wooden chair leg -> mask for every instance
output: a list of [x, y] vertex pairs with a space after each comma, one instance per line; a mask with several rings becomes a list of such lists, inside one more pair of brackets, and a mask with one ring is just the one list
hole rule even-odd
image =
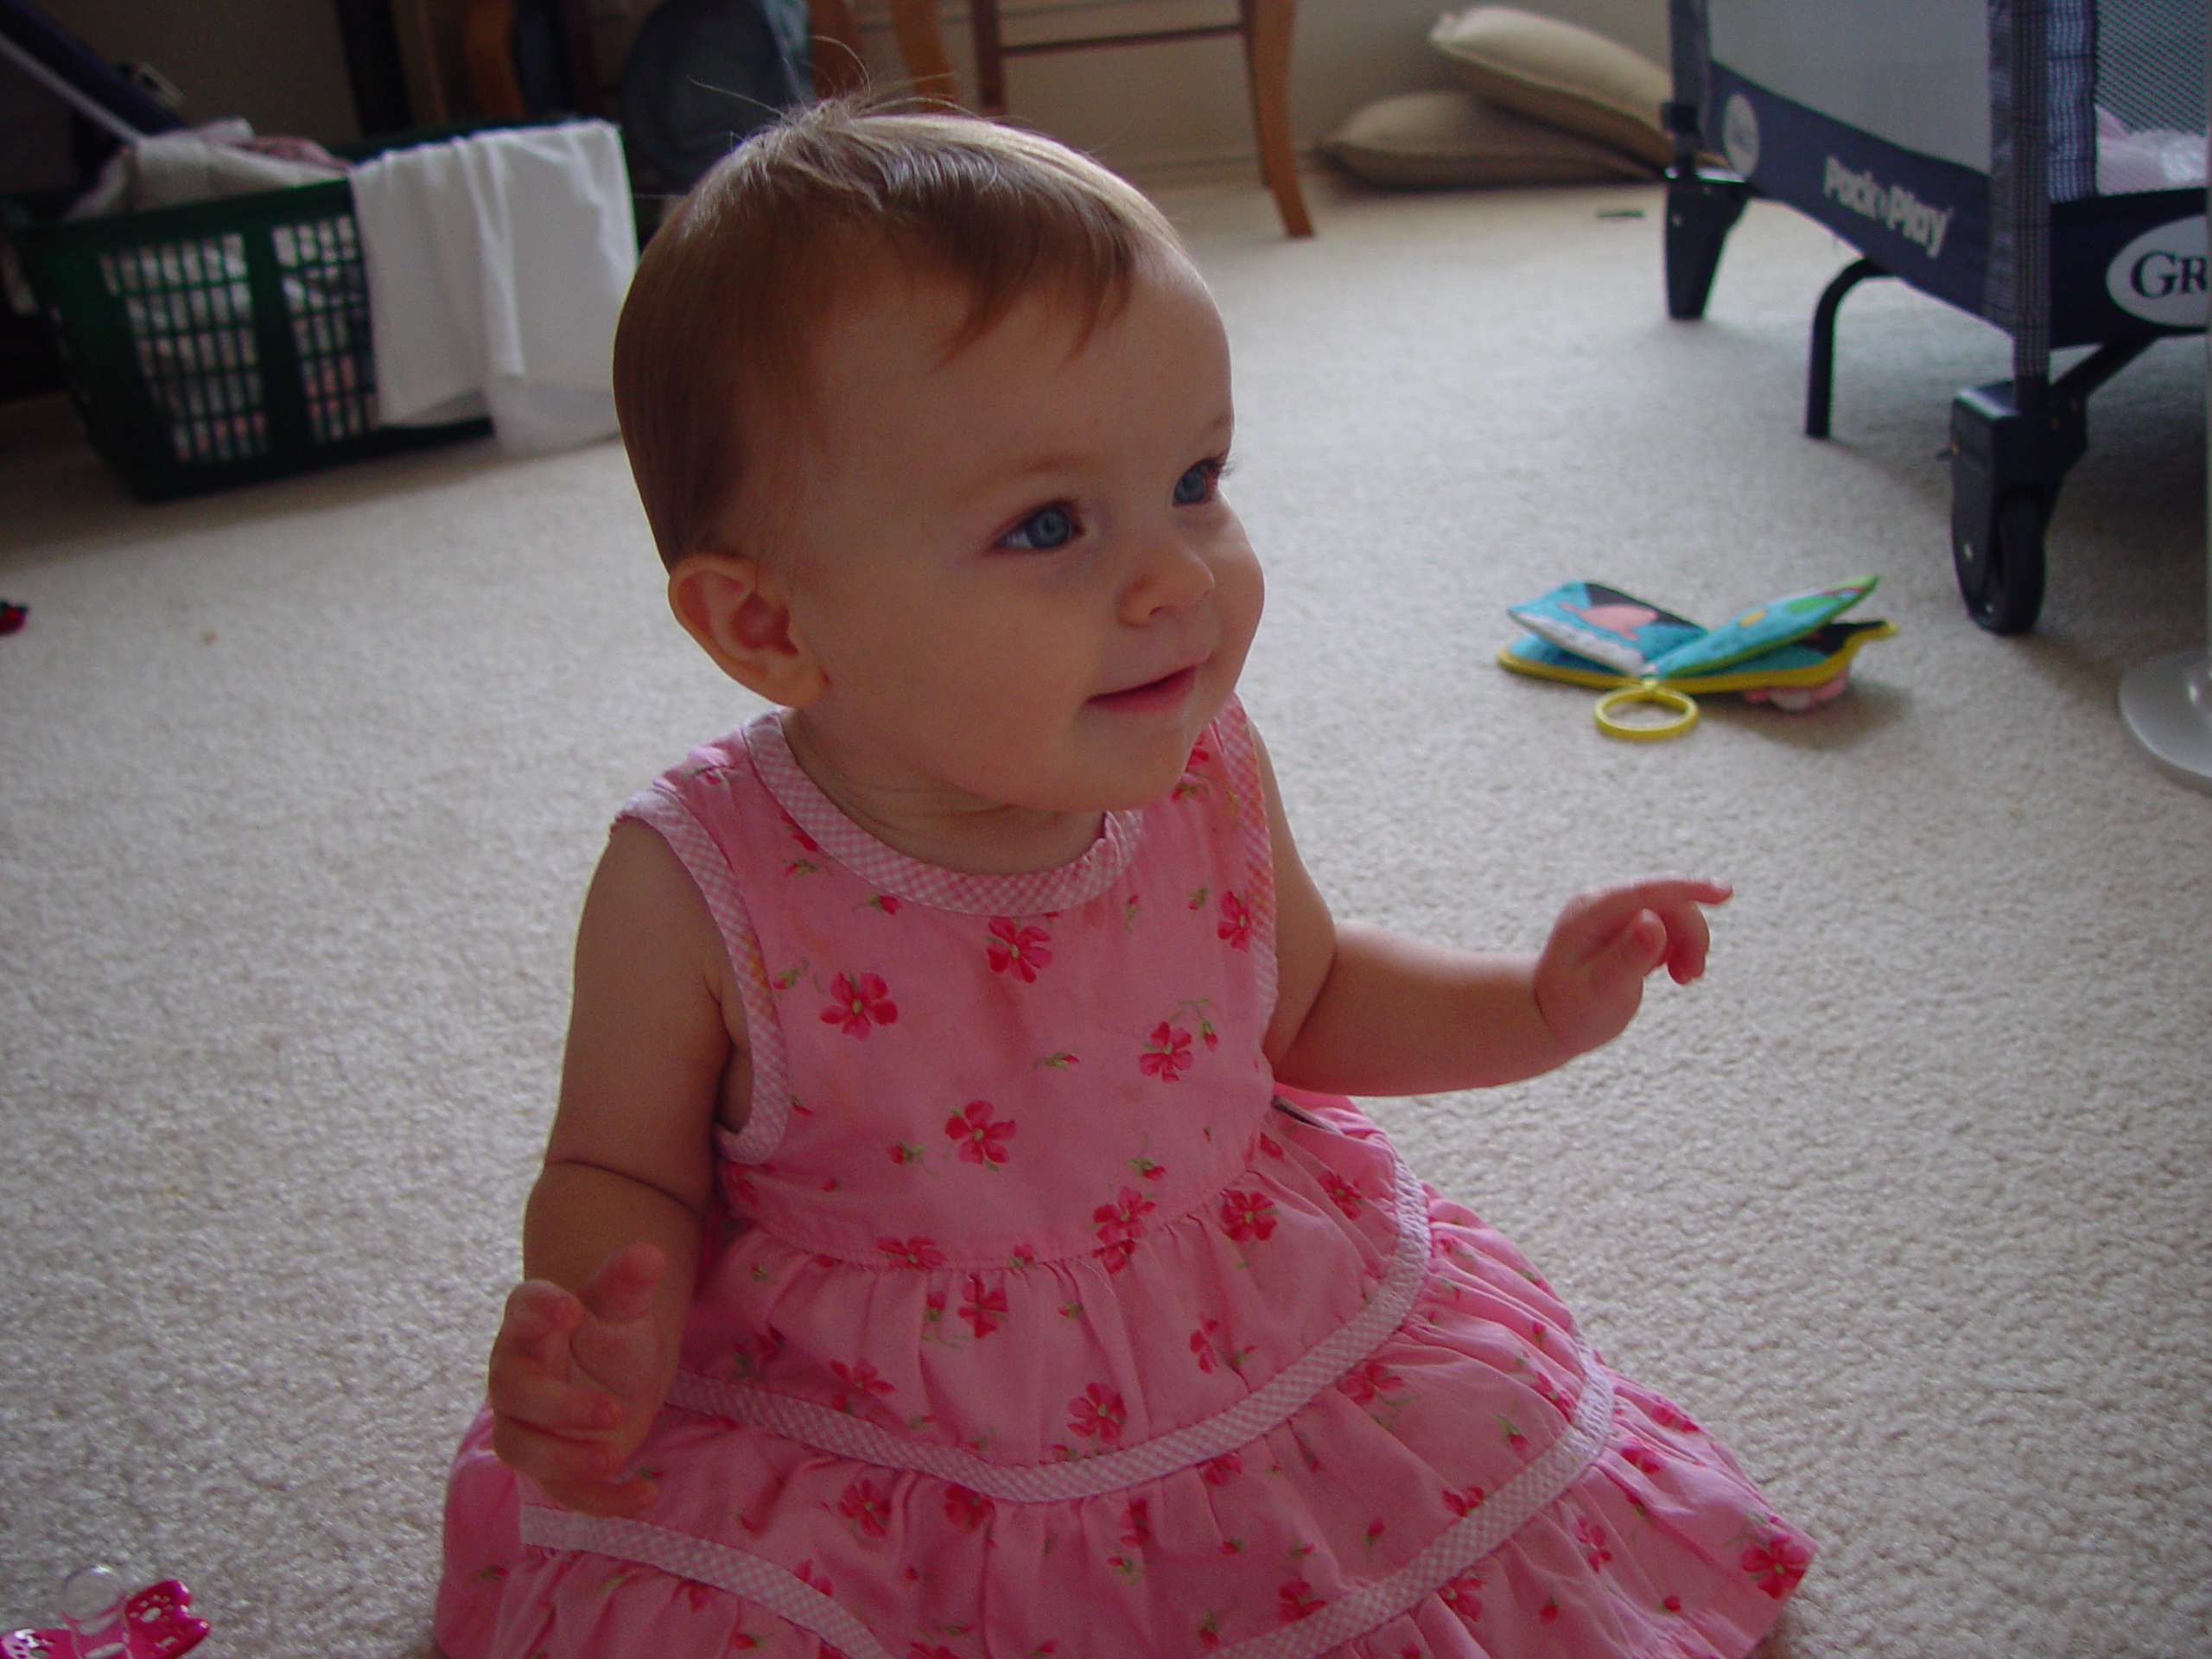
[[980, 111], [993, 118], [1003, 116], [1006, 107], [1004, 61], [997, 0], [970, 0], [971, 30], [977, 74], [976, 105]]
[[818, 97], [838, 97], [866, 91], [867, 73], [858, 28], [849, 0], [810, 0], [810, 62], [814, 92]]
[[938, 0], [892, 0], [893, 22], [899, 54], [917, 98], [953, 105], [959, 103], [957, 82], [939, 30]]
[[521, 120], [527, 114], [512, 56], [513, 0], [468, 0], [462, 27], [462, 55], [469, 95], [476, 116], [489, 119]]
[[1303, 201], [1289, 130], [1288, 80], [1296, 0], [1241, 0], [1246, 29], [1248, 72], [1263, 177], [1274, 195], [1287, 236], [1310, 237], [1313, 231]]

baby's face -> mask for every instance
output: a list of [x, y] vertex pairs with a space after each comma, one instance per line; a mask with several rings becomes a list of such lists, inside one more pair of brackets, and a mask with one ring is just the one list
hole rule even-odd
[[826, 440], [801, 463], [804, 479], [784, 529], [794, 562], [793, 629], [826, 672], [827, 688], [800, 715], [823, 753], [854, 779], [938, 805], [1005, 804], [1060, 812], [1133, 807], [1160, 798], [1175, 785], [1194, 740], [1236, 684], [1262, 608], [1262, 576], [1240, 525], [1216, 488], [1233, 427], [1228, 353], [1218, 316], [1195, 273], [1179, 264], [1141, 278], [1126, 309], [1074, 351], [1075, 330], [1045, 301], [1027, 298], [985, 337], [946, 359], [944, 345], [963, 315], [966, 296], [947, 286], [889, 289], [842, 316], [816, 362]]

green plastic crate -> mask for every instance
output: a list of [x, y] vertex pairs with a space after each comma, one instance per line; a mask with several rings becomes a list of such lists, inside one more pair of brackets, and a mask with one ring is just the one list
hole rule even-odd
[[42, 224], [12, 222], [6, 232], [40, 307], [54, 324], [69, 391], [91, 443], [142, 501], [167, 499], [488, 432], [484, 418], [428, 428], [378, 426], [367, 291], [350, 185], [344, 179], [151, 211]]

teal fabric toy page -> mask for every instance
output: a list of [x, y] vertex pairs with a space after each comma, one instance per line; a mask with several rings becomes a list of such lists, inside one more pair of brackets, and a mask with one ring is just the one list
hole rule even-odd
[[1508, 607], [1508, 614], [1533, 633], [1567, 652], [1611, 667], [1631, 677], [1643, 677], [1649, 661], [1704, 637], [1707, 631], [1698, 625], [1602, 583], [1573, 580], [1526, 603]]

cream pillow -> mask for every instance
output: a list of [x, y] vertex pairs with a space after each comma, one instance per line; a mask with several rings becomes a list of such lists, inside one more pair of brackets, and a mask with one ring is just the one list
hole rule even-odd
[[1651, 171], [1611, 146], [1529, 119], [1458, 89], [1390, 96], [1362, 109], [1322, 146], [1325, 153], [1363, 181], [1388, 188], [1554, 183], [1646, 179]]
[[1661, 107], [1672, 95], [1669, 73], [1630, 49], [1581, 27], [1505, 6], [1483, 5], [1440, 17], [1428, 36], [1474, 92], [1528, 116], [1616, 146], [1657, 168], [1672, 160], [1672, 139], [1662, 126]]

